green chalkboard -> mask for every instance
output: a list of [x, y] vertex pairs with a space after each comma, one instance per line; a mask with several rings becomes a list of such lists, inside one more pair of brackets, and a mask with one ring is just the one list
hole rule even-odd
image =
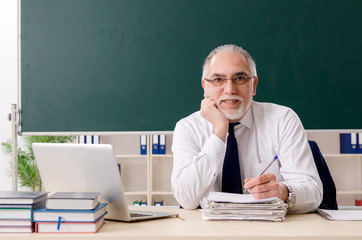
[[362, 13], [362, 1], [357, 0], [195, 0], [21, 0], [20, 28], [21, 38], [21, 72], [20, 104], [22, 115], [21, 132], [65, 132], [172, 131], [178, 120], [198, 110], [203, 96], [201, 85], [201, 67], [204, 59], [213, 48], [222, 44], [232, 43], [246, 48], [256, 60], [259, 80], [255, 101], [272, 102], [288, 106], [295, 110], [300, 117], [306, 129], [362, 129], [361, 95], [362, 85]]

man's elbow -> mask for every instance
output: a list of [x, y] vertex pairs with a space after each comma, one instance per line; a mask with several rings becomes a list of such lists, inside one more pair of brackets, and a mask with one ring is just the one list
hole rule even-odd
[[172, 188], [172, 191], [175, 198], [182, 208], [187, 209], [196, 209], [200, 204], [200, 200], [193, 197], [189, 194], [185, 194], [185, 192], [181, 190], [178, 190], [178, 191], [174, 188]]
[[191, 204], [186, 202], [183, 204], [180, 203], [180, 206], [185, 209], [188, 210], [194, 210], [198, 208], [199, 204]]

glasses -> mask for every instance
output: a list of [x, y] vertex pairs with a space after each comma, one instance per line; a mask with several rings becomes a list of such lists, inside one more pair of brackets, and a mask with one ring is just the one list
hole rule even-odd
[[250, 77], [237, 75], [230, 79], [222, 77], [215, 77], [211, 79], [204, 78], [205, 80], [209, 82], [215, 86], [220, 86], [226, 83], [227, 80], [231, 80], [233, 84], [239, 85], [243, 85], [249, 81], [251, 79], [255, 77], [253, 76]]

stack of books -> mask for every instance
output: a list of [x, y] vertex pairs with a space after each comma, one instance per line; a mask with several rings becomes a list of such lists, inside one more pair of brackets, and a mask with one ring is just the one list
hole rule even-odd
[[38, 192], [16, 191], [0, 191], [0, 232], [5, 233], [18, 233], [22, 232], [27, 233], [34, 231], [34, 225], [32, 221], [32, 211], [37, 208], [43, 206], [48, 194], [44, 192]]
[[57, 192], [47, 199], [44, 207], [37, 209], [33, 211], [33, 220], [35, 223], [35, 232], [40, 233], [96, 233], [104, 224], [104, 217], [107, 213], [106, 208], [107, 203], [100, 203], [98, 199], [99, 193], [93, 192]]
[[208, 197], [204, 198], [201, 203], [202, 209], [202, 218], [205, 220], [229, 220], [252, 221], [268, 221], [279, 222], [283, 221], [287, 212], [287, 205], [283, 201], [276, 197], [264, 199], [255, 200], [251, 194], [235, 194], [220, 192], [211, 192]]

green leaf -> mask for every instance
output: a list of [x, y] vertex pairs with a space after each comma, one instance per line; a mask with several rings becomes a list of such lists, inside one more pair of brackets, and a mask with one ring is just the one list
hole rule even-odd
[[[40, 176], [37, 167], [32, 147], [32, 143], [38, 142], [45, 143], [59, 143], [74, 142], [76, 136], [26, 136], [21, 139], [23, 141], [25, 150], [23, 150], [19, 147], [17, 148], [18, 154], [18, 177], [20, 186], [31, 188], [34, 191], [41, 191], [42, 185]], [[2, 150], [6, 155], [12, 155], [12, 144], [10, 139], [5, 142], [1, 142]], [[9, 163], [12, 165], [12, 162]]]

